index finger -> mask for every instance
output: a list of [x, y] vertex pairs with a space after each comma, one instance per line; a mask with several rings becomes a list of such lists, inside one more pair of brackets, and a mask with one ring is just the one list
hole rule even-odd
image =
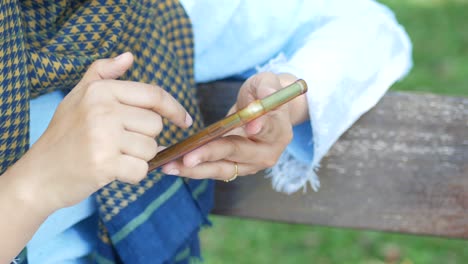
[[192, 124], [192, 119], [185, 109], [176, 99], [163, 89], [157, 86], [143, 83], [126, 81], [106, 80], [112, 88], [113, 94], [120, 103], [137, 107], [149, 109], [169, 119], [173, 123], [180, 127], [186, 128]]

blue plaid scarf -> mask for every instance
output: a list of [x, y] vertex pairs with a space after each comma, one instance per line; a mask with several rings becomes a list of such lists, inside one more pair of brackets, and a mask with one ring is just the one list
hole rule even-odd
[[[29, 103], [30, 99], [57, 89], [70, 90], [79, 80], [89, 65], [98, 58], [112, 57], [124, 51], [132, 51], [135, 57], [135, 64], [123, 79], [156, 84], [164, 88], [186, 108], [195, 121], [190, 129], [182, 131], [164, 120], [165, 128], [157, 140], [160, 145], [170, 145], [195, 132], [203, 126], [195, 97], [193, 71], [193, 39], [190, 21], [178, 1], [125, 0], [33, 1], [6, 0], [0, 3], [0, 172], [4, 171], [24, 154], [28, 147]], [[201, 226], [208, 223], [207, 215], [212, 206], [212, 180], [197, 181], [162, 175], [160, 171], [152, 173], [138, 185], [132, 185], [114, 182], [99, 191], [97, 195], [100, 222], [98, 251], [93, 255], [96, 263], [185, 263], [200, 256], [198, 233]], [[27, 263], [24, 250], [18, 259], [20, 263]]]

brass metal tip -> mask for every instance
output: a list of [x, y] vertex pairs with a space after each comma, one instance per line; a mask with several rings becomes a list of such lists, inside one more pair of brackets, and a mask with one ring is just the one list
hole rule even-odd
[[300, 79], [297, 81], [301, 86], [302, 87], [302, 91], [303, 93], [307, 92], [308, 88], [308, 86], [306, 82], [304, 81], [306, 80]]

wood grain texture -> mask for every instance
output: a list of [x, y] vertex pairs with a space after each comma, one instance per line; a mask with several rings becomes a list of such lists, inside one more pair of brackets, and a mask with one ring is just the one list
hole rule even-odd
[[[215, 214], [245, 217], [297, 223], [421, 234], [464, 238], [468, 238], [468, 98], [447, 97], [433, 95], [389, 92], [375, 108], [365, 115], [348, 131], [342, 136], [322, 162], [318, 173], [323, 187], [317, 192], [297, 193], [293, 195], [286, 195], [272, 191], [270, 181], [261, 174], [240, 178], [230, 183], [217, 182]], [[212, 122], [222, 117], [235, 100], [239, 83], [227, 82], [219, 82], [200, 86], [199, 94], [203, 112], [207, 122]]]

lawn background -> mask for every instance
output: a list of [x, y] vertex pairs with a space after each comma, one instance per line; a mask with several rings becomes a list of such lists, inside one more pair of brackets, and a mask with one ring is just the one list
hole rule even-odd
[[[402, 263], [407, 264], [416, 263], [433, 264], [468, 263], [468, 241], [385, 233], [310, 226], [282, 224], [211, 216], [215, 227], [202, 231], [202, 243], [205, 261], [209, 264], [220, 263], [316, 263], [320, 264], [351, 263], [377, 264], [382, 263]], [[468, 96], [468, 0], [383, 0], [382, 2], [394, 10], [400, 23], [405, 27], [411, 38], [414, 46], [414, 67], [410, 75], [401, 82], [396, 84], [392, 89], [399, 90], [427, 92], [450, 95]]]

